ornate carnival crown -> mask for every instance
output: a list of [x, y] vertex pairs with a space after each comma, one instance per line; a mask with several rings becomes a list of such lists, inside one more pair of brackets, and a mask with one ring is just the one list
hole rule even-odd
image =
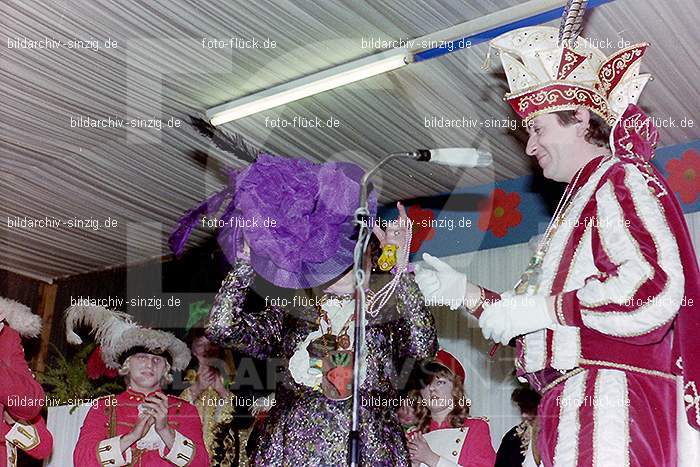
[[582, 38], [559, 45], [559, 30], [553, 27], [537, 26], [513, 30], [492, 40], [489, 44], [500, 52], [502, 64], [511, 90], [504, 98], [525, 122], [541, 114], [561, 110], [574, 110], [582, 105], [598, 115], [611, 125], [625, 110], [629, 104], [635, 104], [651, 75], [639, 73], [641, 59], [649, 44], [641, 43], [620, 50], [608, 57], [589, 41]]

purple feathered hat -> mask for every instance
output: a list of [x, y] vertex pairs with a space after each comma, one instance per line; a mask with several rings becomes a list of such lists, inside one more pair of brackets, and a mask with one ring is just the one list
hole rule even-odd
[[[228, 188], [213, 196], [183, 217], [178, 228], [170, 238], [170, 246], [178, 255], [184, 248], [186, 237], [202, 215], [219, 209], [225, 195], [230, 194], [232, 198], [220, 219], [226, 224], [219, 233], [218, 240], [229, 262], [233, 263], [244, 238], [250, 246], [252, 266], [258, 274], [277, 286], [295, 289], [315, 287], [334, 279], [351, 266], [357, 228], [352, 221], [359, 203], [360, 181], [365, 171], [355, 164], [344, 162], [332, 162], [317, 164], [304, 159], [296, 159], [260, 154], [253, 164], [236, 176]], [[376, 216], [377, 197], [373, 190], [369, 195], [370, 221]]]

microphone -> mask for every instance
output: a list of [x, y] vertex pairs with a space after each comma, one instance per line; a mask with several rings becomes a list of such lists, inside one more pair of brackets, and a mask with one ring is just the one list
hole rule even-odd
[[[448, 166], [466, 168], [486, 167], [492, 165], [492, 156], [490, 152], [482, 151], [472, 148], [441, 148], [439, 149], [419, 149], [413, 152], [397, 152], [389, 154], [380, 160], [362, 176], [360, 187], [360, 206], [355, 212], [355, 224], [360, 226], [359, 233], [356, 242], [353, 265], [353, 272], [355, 276], [355, 356], [353, 368], [352, 414], [348, 448], [349, 457], [351, 466], [359, 466], [360, 437], [359, 433], [360, 421], [360, 361], [362, 361], [362, 353], [366, 351], [362, 342], [364, 338], [363, 325], [366, 313], [365, 306], [366, 301], [359, 271], [363, 270], [364, 251], [367, 245], [366, 241], [370, 232], [366, 225], [369, 217], [368, 200], [368, 185], [372, 174], [385, 164], [397, 158], [411, 158], [418, 161], [427, 161]], [[391, 268], [390, 261], [386, 261], [385, 268]], [[389, 260], [389, 254], [384, 258]]]
[[490, 152], [479, 150], [475, 148], [439, 148], [437, 149], [421, 149], [409, 154], [413, 159], [418, 161], [431, 162], [446, 166], [468, 168], [486, 167], [491, 165], [493, 161], [492, 155]]

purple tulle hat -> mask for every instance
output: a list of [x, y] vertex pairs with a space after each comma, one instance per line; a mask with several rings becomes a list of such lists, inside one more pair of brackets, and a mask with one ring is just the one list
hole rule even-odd
[[[280, 287], [296, 289], [315, 287], [335, 279], [351, 266], [357, 228], [353, 223], [354, 213], [359, 204], [360, 182], [365, 170], [354, 164], [346, 162], [313, 163], [304, 159], [296, 159], [260, 154], [254, 163], [231, 180], [229, 187], [214, 195], [181, 218], [178, 227], [170, 237], [170, 246], [176, 254], [180, 254], [193, 227], [203, 215], [217, 212], [226, 197], [230, 195], [231, 201], [220, 218], [226, 224], [219, 233], [218, 240], [229, 262], [233, 263], [237, 257], [236, 252], [242, 245], [242, 239], [246, 238], [251, 250], [251, 263], [256, 272], [270, 282]], [[376, 214], [377, 194], [373, 191], [369, 195], [370, 223]]]

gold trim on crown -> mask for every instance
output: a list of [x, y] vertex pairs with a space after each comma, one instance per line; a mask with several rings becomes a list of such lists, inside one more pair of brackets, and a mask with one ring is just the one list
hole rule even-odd
[[586, 39], [580, 38], [575, 43], [564, 46], [558, 45], [558, 30], [552, 27], [534, 26], [511, 31], [492, 40], [490, 46], [498, 49], [511, 91], [504, 98], [525, 122], [541, 114], [561, 110], [574, 110], [581, 106], [587, 108], [612, 125], [628, 105], [636, 103], [644, 87], [650, 78], [650, 74], [639, 74], [641, 59], [650, 44], [642, 42], [620, 50], [608, 57]]

